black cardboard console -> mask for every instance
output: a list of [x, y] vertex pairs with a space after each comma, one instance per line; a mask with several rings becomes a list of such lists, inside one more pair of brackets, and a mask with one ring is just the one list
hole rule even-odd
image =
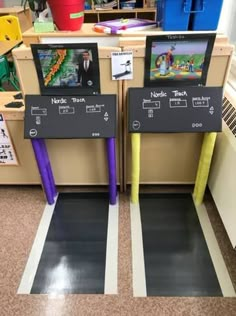
[[26, 95], [25, 104], [25, 127], [24, 134], [25, 138], [102, 138], [115, 137], [116, 133], [116, 95], [77, 96], [52, 96]]
[[128, 102], [129, 132], [136, 133], [189, 132], [201, 132], [222, 131], [222, 87], [216, 87], [156, 87], [154, 88], [129, 88], [128, 97]]

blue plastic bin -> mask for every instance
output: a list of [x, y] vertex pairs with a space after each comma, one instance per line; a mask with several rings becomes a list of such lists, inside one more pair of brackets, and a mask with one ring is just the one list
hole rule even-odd
[[192, 0], [162, 0], [163, 2], [162, 15], [163, 13], [163, 20], [162, 27], [164, 31], [185, 31], [189, 29], [190, 14], [191, 12], [192, 4]]
[[163, 14], [164, 0], [157, 0], [157, 13], [156, 17], [157, 27], [162, 27], [163, 25]]
[[218, 25], [219, 20], [223, 2], [223, 0], [194, 0], [193, 3], [193, 12], [196, 11], [196, 12], [192, 14], [191, 21], [191, 30], [216, 30]]

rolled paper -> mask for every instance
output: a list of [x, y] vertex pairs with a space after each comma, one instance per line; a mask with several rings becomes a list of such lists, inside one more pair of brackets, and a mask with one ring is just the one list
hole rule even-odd
[[47, 171], [48, 177], [49, 183], [50, 181], [51, 191], [53, 196], [56, 197], [57, 193], [57, 191], [55, 183], [54, 176], [52, 170], [50, 161], [47, 149], [46, 144], [44, 139], [40, 139], [38, 140], [39, 142], [41, 147], [41, 151], [44, 156], [45, 163], [45, 167]]
[[138, 203], [139, 199], [139, 189], [140, 169], [140, 148], [141, 138], [141, 134], [137, 133], [132, 133], [131, 136], [132, 156], [131, 178], [131, 202], [134, 203]]
[[31, 141], [35, 156], [41, 178], [42, 185], [49, 205], [55, 204], [54, 203], [54, 194], [53, 194], [50, 180], [48, 176], [48, 174], [46, 166], [46, 162], [45, 158], [44, 153], [42, 150], [41, 144], [39, 139], [31, 139]]
[[116, 204], [117, 196], [117, 187], [116, 182], [117, 184], [116, 173], [116, 151], [115, 138], [108, 138], [107, 140], [106, 138], [107, 152], [108, 165], [109, 181], [109, 200], [111, 205], [115, 205]]
[[193, 195], [194, 201], [196, 205], [200, 205], [203, 201], [205, 191], [208, 179], [210, 168], [212, 158], [216, 139], [217, 133], [213, 132], [209, 133], [205, 133], [202, 145], [201, 153], [200, 156], [195, 184]]

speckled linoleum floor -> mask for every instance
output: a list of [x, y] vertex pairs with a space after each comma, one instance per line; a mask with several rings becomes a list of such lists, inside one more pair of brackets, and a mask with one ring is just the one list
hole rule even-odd
[[[0, 303], [0, 316], [7, 316], [32, 316], [37, 315], [58, 316], [63, 315], [67, 316], [78, 315], [84, 316], [91, 315], [138, 315], [142, 316], [163, 315], [173, 316], [184, 315], [215, 315], [225, 316], [236, 315], [236, 298], [208, 298], [166, 297], [133, 298], [132, 293], [132, 278], [131, 253], [129, 199], [129, 195], [122, 193], [119, 197], [119, 251], [118, 274], [118, 295], [16, 295], [17, 291], [35, 236], [45, 205], [44, 195], [40, 187], [8, 186], [0, 186]], [[236, 253], [232, 248], [209, 192], [205, 196], [205, 204], [225, 261], [235, 289], [236, 289]]]

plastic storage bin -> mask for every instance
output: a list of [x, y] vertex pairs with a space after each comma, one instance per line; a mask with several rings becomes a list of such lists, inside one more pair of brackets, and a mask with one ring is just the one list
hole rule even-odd
[[175, 31], [198, 30], [216, 30], [217, 28], [223, 2], [223, 0], [162, 0], [158, 0], [157, 5], [157, 26], [162, 26], [164, 31]]
[[162, 27], [164, 31], [184, 31], [188, 30], [192, 4], [192, 0], [162, 0], [163, 2], [163, 8], [162, 6], [163, 14], [163, 20]]
[[193, 13], [194, 11], [196, 12], [192, 14], [191, 20], [190, 27], [191, 30], [216, 30], [218, 25], [220, 15], [222, 7], [223, 1], [224, 0], [194, 0], [193, 3]]

